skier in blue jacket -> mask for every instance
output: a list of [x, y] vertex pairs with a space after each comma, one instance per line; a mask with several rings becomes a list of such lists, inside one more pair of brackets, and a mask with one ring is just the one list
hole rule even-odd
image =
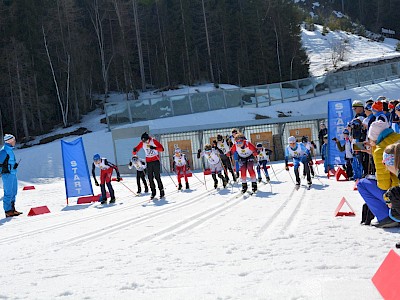
[[18, 187], [17, 176], [17, 170], [18, 164], [16, 161], [15, 155], [13, 150], [16, 143], [16, 140], [14, 136], [10, 134], [6, 134], [4, 137], [4, 146], [0, 150], [0, 161], [4, 192], [3, 205], [6, 217], [11, 217], [20, 215], [23, 212], [18, 212], [15, 208], [15, 204]]

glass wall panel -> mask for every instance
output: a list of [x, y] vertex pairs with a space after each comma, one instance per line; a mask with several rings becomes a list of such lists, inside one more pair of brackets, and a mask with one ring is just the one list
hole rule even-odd
[[314, 97], [314, 89], [313, 78], [305, 78], [307, 79], [302, 79], [298, 80], [298, 84], [300, 97], [302, 99], [307, 99], [313, 97]]
[[328, 83], [331, 91], [337, 91], [344, 90], [343, 73], [339, 73], [335, 74], [330, 74], [328, 77]]
[[210, 104], [210, 109], [213, 110], [223, 109], [226, 108], [225, 104], [224, 93], [226, 92], [222, 91], [215, 91], [211, 92], [208, 92], [208, 100]]
[[190, 97], [192, 105], [193, 110], [193, 114], [194, 113], [209, 111], [208, 103], [207, 98], [207, 93], [198, 93], [196, 94], [191, 94]]
[[358, 79], [360, 83], [361, 84], [365, 85], [371, 83], [372, 83], [372, 75], [371, 68], [367, 68], [363, 69], [356, 70], [357, 74], [358, 72]]
[[240, 89], [235, 89], [233, 90], [225, 90], [225, 94], [227, 106], [228, 108], [233, 107], [237, 107], [241, 105], [242, 95], [243, 97], [242, 91], [241, 93]]
[[374, 77], [374, 82], [380, 82], [385, 80], [386, 79], [385, 74], [385, 66], [383, 65], [379, 65], [381, 66], [376, 66], [372, 67], [373, 79]]
[[297, 82], [295, 79], [294, 81], [290, 81], [282, 83], [282, 95], [284, 100], [282, 101], [286, 102], [289, 102], [298, 101], [299, 99], [298, 91], [297, 86]]
[[126, 124], [130, 123], [129, 114], [127, 103], [127, 101], [122, 101], [124, 102], [114, 103], [106, 103], [105, 106], [106, 115], [107, 115], [110, 127], [114, 127], [122, 124]]
[[268, 106], [270, 101], [268, 91], [267, 85], [262, 85], [264, 86], [256, 86], [255, 89], [255, 94], [257, 98], [257, 100], [260, 106]]
[[317, 76], [319, 77], [315, 77], [314, 79], [316, 94], [318, 96], [326, 94], [330, 93], [329, 92], [329, 87], [327, 83], [326, 84], [327, 78], [327, 76]]
[[347, 71], [343, 73], [343, 78], [344, 84], [346, 87], [347, 88], [353, 88], [358, 86], [358, 82], [357, 73], [356, 71]]
[[154, 119], [173, 116], [173, 112], [171, 106], [170, 107], [170, 102], [168, 97], [161, 97], [163, 98], [151, 99], [151, 114], [150, 112], [151, 119]]
[[192, 113], [188, 95], [179, 95], [177, 96], [173, 96], [169, 97], [172, 103], [174, 116], [190, 114]]
[[281, 92], [280, 85], [279, 83], [273, 83], [275, 84], [270, 84], [268, 85], [269, 89], [269, 92], [271, 100], [273, 104], [281, 103], [282, 101], [282, 96]]
[[[152, 113], [153, 110], [150, 104], [149, 98], [144, 100], [132, 100], [127, 102], [129, 106], [131, 113], [132, 118], [132, 122], [136, 122], [151, 119], [153, 118]], [[158, 115], [157, 118], [159, 117]]]
[[389, 63], [391, 64], [387, 64], [386, 67], [387, 77], [390, 78], [395, 78], [399, 77], [399, 72], [398, 68], [399, 64], [397, 63]]

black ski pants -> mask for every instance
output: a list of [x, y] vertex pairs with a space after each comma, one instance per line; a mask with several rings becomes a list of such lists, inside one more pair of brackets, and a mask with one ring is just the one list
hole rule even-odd
[[158, 187], [160, 191], [164, 189], [163, 186], [160, 175], [160, 161], [159, 160], [155, 161], [147, 162], [147, 171], [151, 192], [152, 190], [152, 194], [156, 194], [156, 190], [154, 180], [154, 178], [157, 182]]

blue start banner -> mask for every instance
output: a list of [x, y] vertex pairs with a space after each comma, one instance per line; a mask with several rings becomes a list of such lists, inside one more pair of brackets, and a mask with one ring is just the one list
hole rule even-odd
[[90, 177], [82, 138], [79, 138], [71, 142], [61, 141], [62, 154], [64, 173], [67, 200], [70, 197], [78, 197], [88, 195], [93, 195], [93, 191], [90, 179]]
[[329, 101], [328, 104], [328, 164], [338, 165], [345, 164], [345, 158], [344, 160], [345, 153], [338, 150], [336, 143], [331, 140], [335, 137], [340, 141], [341, 145], [344, 145], [344, 138], [343, 131], [346, 127], [347, 123], [353, 119], [353, 113], [352, 108], [351, 99], [345, 99], [347, 100], [333, 101]]

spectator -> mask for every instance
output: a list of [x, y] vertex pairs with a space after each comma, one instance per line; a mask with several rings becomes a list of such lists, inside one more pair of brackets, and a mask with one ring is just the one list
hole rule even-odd
[[389, 210], [383, 198], [384, 193], [392, 186], [396, 186], [400, 183], [397, 177], [389, 172], [382, 162], [383, 154], [384, 151], [387, 146], [394, 143], [400, 139], [400, 134], [395, 133], [391, 128], [388, 128], [387, 123], [380, 120], [372, 123], [368, 133], [369, 143], [375, 164], [376, 172], [376, 179], [366, 178], [361, 179], [358, 184], [358, 191], [368, 206], [379, 222], [374, 226], [384, 228], [396, 226], [399, 225], [389, 217]]
[[353, 170], [352, 166], [353, 156], [352, 142], [350, 138], [349, 131], [350, 130], [346, 129], [343, 132], [345, 142], [346, 143], [342, 146], [339, 140], [335, 137], [331, 140], [335, 141], [338, 148], [340, 152], [345, 152], [345, 161], [346, 159], [345, 169], [347, 176], [349, 180], [353, 180]]
[[17, 170], [18, 164], [16, 161], [15, 155], [13, 150], [16, 143], [16, 140], [14, 136], [10, 134], [6, 134], [4, 137], [4, 145], [0, 151], [0, 162], [4, 193], [3, 202], [3, 207], [5, 212], [5, 216], [8, 217], [18, 216], [23, 213], [18, 211], [15, 208], [15, 204], [18, 187], [17, 175]]
[[355, 118], [360, 117], [361, 117], [365, 118], [366, 116], [364, 112], [364, 105], [362, 101], [360, 100], [354, 100], [352, 104], [352, 109], [353, 109], [355, 114]]
[[324, 122], [321, 122], [320, 125], [320, 129], [318, 134], [318, 138], [320, 147], [319, 148], [321, 154], [322, 150], [322, 146], [324, 142], [323, 140], [325, 135], [329, 134], [328, 133], [328, 128], [327, 130], [326, 126]]

